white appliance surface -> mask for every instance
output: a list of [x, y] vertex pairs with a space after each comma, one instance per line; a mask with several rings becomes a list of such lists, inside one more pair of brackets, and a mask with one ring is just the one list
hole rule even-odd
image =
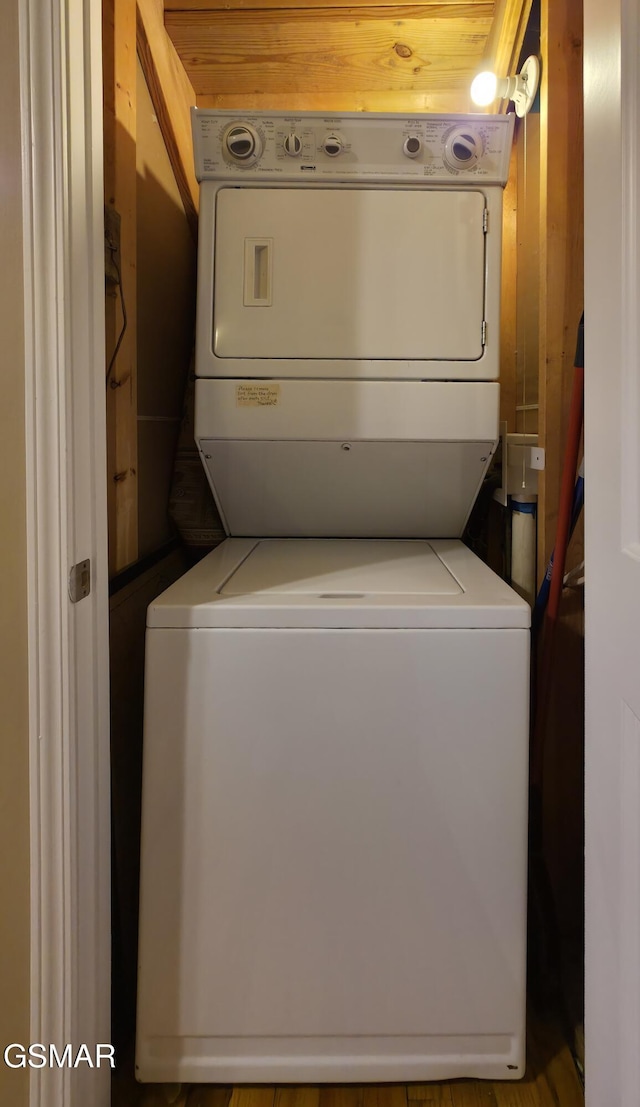
[[280, 381], [200, 380], [196, 382], [196, 440], [226, 531], [235, 535], [330, 537], [448, 537], [461, 535], [495, 448], [498, 431], [499, 387], [495, 382]]
[[500, 292], [502, 188], [507, 176], [513, 129], [511, 116], [419, 116], [252, 113], [246, 119], [229, 112], [193, 112], [198, 174], [202, 180], [200, 204], [196, 372], [202, 378], [401, 380], [497, 380], [499, 373]]
[[311, 541], [284, 539], [258, 542], [249, 557], [245, 558], [220, 590], [223, 596], [254, 594], [295, 595], [315, 595], [321, 598], [349, 596], [363, 597], [368, 594], [429, 596], [438, 595], [462, 595], [463, 589], [429, 544], [423, 542], [377, 541], [365, 542], [337, 540]]
[[234, 627], [293, 628], [400, 628], [527, 629], [530, 624], [530, 606], [458, 540], [406, 541], [287, 539], [275, 540], [229, 538], [149, 605], [147, 616], [148, 628], [230, 628]]
[[[289, 182], [324, 183], [368, 181], [403, 183], [424, 182], [457, 185], [462, 181], [506, 185], [515, 120], [513, 115], [410, 113], [352, 113], [330, 114], [326, 112], [252, 112], [242, 118], [233, 110], [191, 109], [196, 175], [199, 182], [229, 180], [239, 185], [256, 178], [268, 179], [279, 187]], [[254, 144], [253, 157], [233, 157], [226, 140], [231, 130], [245, 129], [245, 139]], [[338, 139], [337, 157], [328, 153], [326, 139]], [[466, 149], [456, 151], [456, 142], [461, 137]], [[291, 150], [290, 139], [297, 136], [296, 150]], [[406, 148], [407, 139], [414, 144], [411, 152]]]
[[[137, 1072], [141, 1080], [276, 1082], [423, 1080], [468, 1076], [514, 1079], [524, 1072], [528, 631], [522, 603], [459, 543], [257, 542], [230, 539], [152, 605], [147, 640]], [[502, 595], [507, 628], [479, 618], [478, 600]], [[214, 625], [212, 612], [241, 613], [241, 626]], [[450, 626], [429, 622], [437, 608], [455, 616]], [[361, 621], [376, 605], [382, 627]], [[303, 615], [297, 626], [282, 625], [286, 612]]]
[[201, 189], [196, 368], [196, 440], [230, 537], [149, 606], [146, 654], [137, 1054], [137, 1075], [141, 1081], [259, 1083], [426, 1081], [468, 1076], [513, 1079], [524, 1074], [529, 606], [458, 540], [497, 440], [501, 207], [513, 127], [510, 117], [381, 116], [194, 113], [194, 132]]
[[495, 447], [493, 441], [446, 444], [427, 442], [348, 442], [221, 442], [205, 440], [201, 444], [226, 528], [233, 535], [371, 537], [439, 537], [461, 535]]
[[479, 191], [450, 190], [432, 191], [223, 188], [217, 194], [214, 306], [214, 352], [220, 358], [286, 359], [312, 357], [316, 359], [478, 360], [483, 351], [485, 240], [484, 222], [485, 196]]

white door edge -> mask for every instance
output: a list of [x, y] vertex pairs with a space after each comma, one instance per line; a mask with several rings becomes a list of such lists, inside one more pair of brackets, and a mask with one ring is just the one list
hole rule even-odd
[[[101, 7], [95, 0], [20, 0], [20, 52], [23, 150], [23, 200], [29, 617], [31, 833], [31, 1041], [59, 1047], [110, 1042], [110, 874], [107, 555], [105, 438]], [[110, 1069], [70, 1068], [30, 1069], [31, 1107], [107, 1106], [110, 1094]], [[67, 592], [70, 566], [89, 557], [91, 561], [91, 593], [74, 605]]]
[[640, 0], [616, 0], [604, 6], [599, 0], [585, 0], [585, 427], [587, 498], [585, 521], [586, 590], [585, 829], [585, 1043], [587, 1107], [636, 1107], [640, 1078], [640, 697], [637, 677], [640, 642], [640, 374], [640, 337], [637, 324], [640, 246], [640, 145], [638, 141]]

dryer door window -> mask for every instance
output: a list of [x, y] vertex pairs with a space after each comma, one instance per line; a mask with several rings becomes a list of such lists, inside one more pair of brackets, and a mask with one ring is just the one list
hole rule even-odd
[[484, 196], [480, 191], [224, 188], [217, 195], [214, 309], [214, 352], [218, 358], [287, 359], [366, 359], [472, 361], [482, 358], [485, 291]]

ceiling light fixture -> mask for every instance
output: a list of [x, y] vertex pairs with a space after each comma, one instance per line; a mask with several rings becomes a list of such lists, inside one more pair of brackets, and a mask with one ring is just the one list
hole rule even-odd
[[493, 72], [487, 71], [478, 74], [474, 79], [471, 86], [471, 98], [477, 106], [486, 107], [497, 98], [514, 100], [516, 113], [520, 117], [526, 116], [532, 105], [538, 88], [540, 70], [539, 61], [535, 55], [531, 55], [525, 61], [520, 72], [517, 76], [505, 78], [497, 78]]

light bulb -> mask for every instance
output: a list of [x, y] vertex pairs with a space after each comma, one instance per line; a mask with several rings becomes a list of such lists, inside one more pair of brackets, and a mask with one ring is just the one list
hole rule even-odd
[[526, 115], [533, 105], [539, 83], [540, 67], [537, 56], [531, 55], [523, 64], [520, 74], [505, 78], [497, 78], [492, 71], [483, 71], [475, 77], [471, 85], [470, 94], [473, 103], [480, 107], [486, 107], [497, 99], [508, 99], [514, 101], [516, 113], [520, 118]]
[[490, 71], [484, 71], [477, 75], [474, 79], [471, 85], [470, 93], [472, 101], [478, 106], [486, 106], [492, 103], [496, 99], [498, 82], [495, 74]]

